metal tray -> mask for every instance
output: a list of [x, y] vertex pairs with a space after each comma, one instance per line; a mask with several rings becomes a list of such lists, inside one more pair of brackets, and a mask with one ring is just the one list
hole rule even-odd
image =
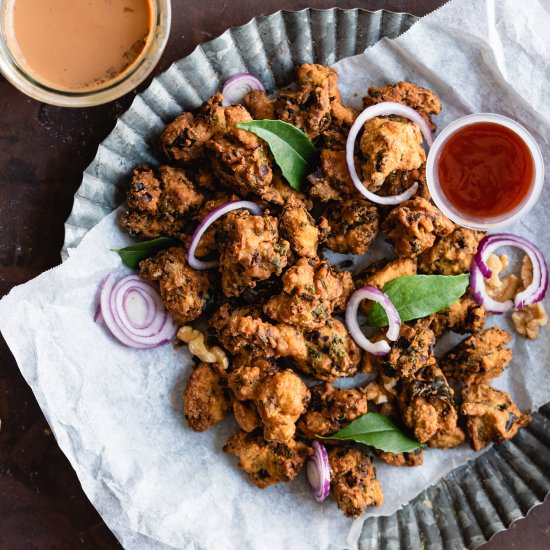
[[[229, 29], [219, 37], [197, 47], [193, 53], [173, 64], [165, 73], [154, 79], [148, 89], [137, 97], [127, 112], [120, 117], [113, 132], [99, 145], [96, 157], [84, 173], [82, 183], [76, 194], [72, 211], [65, 225], [65, 241], [61, 256], [66, 259], [69, 248], [75, 247], [89, 230], [123, 202], [128, 173], [140, 162], [158, 163], [154, 144], [163, 127], [180, 112], [197, 106], [213, 94], [230, 75], [237, 71], [251, 72], [259, 76], [271, 91], [291, 83], [294, 77], [294, 66], [303, 63], [331, 64], [343, 58], [361, 53], [383, 37], [395, 38], [410, 28], [419, 19], [409, 14], [384, 11], [346, 10], [335, 8], [327, 10], [306, 9], [297, 12], [281, 11], [269, 16], [259, 17], [240, 27]], [[389, 517], [372, 517], [365, 520], [358, 548], [389, 550], [425, 548], [452, 550], [472, 549], [489, 540], [495, 533], [509, 527], [512, 522], [525, 516], [532, 507], [543, 502], [550, 489], [550, 403], [534, 414], [532, 423], [509, 442], [496, 446], [475, 460], [451, 472], [419, 495], [405, 507]]]

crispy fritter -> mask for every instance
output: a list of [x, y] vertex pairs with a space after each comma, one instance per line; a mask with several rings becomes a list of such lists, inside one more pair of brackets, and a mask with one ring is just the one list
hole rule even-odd
[[363, 454], [357, 448], [349, 447], [335, 447], [329, 451], [328, 456], [331, 469], [331, 493], [340, 508], [348, 518], [358, 518], [363, 514], [368, 506], [381, 506], [383, 502], [383, 495], [381, 486], [376, 477], [376, 470], [370, 457]]
[[323, 227], [322, 231], [317, 226], [314, 219], [308, 211], [303, 202], [296, 197], [291, 196], [283, 208], [279, 218], [281, 234], [290, 242], [291, 250], [301, 257], [312, 258], [317, 257], [317, 250], [318, 244], [324, 240], [324, 236], [328, 233], [328, 226], [327, 221], [323, 218], [319, 219]]
[[187, 177], [182, 169], [162, 165], [156, 172], [147, 165], [139, 165], [134, 171], [127, 197], [128, 210], [123, 212], [119, 220], [120, 225], [132, 236], [140, 238], [155, 238], [161, 236], [168, 236], [178, 238], [184, 238], [183, 228], [187, 221], [187, 215], [197, 210], [203, 202], [204, 198]]
[[187, 263], [185, 250], [180, 247], [172, 247], [157, 253], [154, 257], [140, 261], [140, 277], [149, 280], [158, 281], [162, 300], [166, 308], [178, 325], [184, 325], [198, 318], [204, 311], [211, 289], [209, 275], [204, 271], [197, 271], [189, 267]]
[[238, 296], [246, 289], [255, 287], [257, 282], [269, 279], [273, 274], [280, 275], [288, 260], [290, 246], [288, 241], [280, 238], [278, 230], [278, 220], [267, 212], [260, 216], [255, 216], [246, 210], [235, 210], [226, 215], [217, 233], [217, 239], [220, 251], [219, 269], [222, 275], [221, 280], [223, 293], [227, 296]]
[[356, 287], [360, 287], [368, 285], [381, 289], [389, 282], [402, 276], [407, 275], [415, 275], [417, 272], [417, 263], [415, 258], [399, 258], [392, 261], [382, 260], [371, 264], [359, 274], [356, 280]]
[[302, 442], [291, 440], [287, 443], [267, 442], [258, 431], [250, 433], [240, 431], [228, 439], [223, 449], [225, 453], [236, 455], [239, 459], [239, 466], [246, 472], [253, 483], [260, 488], [264, 488], [276, 483], [290, 481], [296, 477], [300, 471], [306, 458], [314, 451]]
[[501, 374], [513, 357], [512, 349], [503, 347], [510, 342], [511, 336], [508, 332], [498, 327], [491, 327], [465, 339], [446, 354], [441, 361], [441, 368], [448, 378], [468, 384], [484, 382], [488, 382]]
[[223, 419], [231, 406], [231, 402], [227, 389], [221, 376], [212, 365], [203, 362], [191, 373], [183, 394], [184, 408], [184, 414], [191, 428], [197, 432], [205, 431]]
[[311, 388], [311, 399], [307, 411], [300, 419], [297, 425], [300, 432], [306, 438], [313, 439], [317, 436], [326, 436], [334, 433], [352, 421], [368, 411], [368, 404], [365, 389], [339, 389], [326, 382]]
[[357, 117], [358, 113], [355, 109], [342, 105], [340, 97], [331, 102], [331, 121], [328, 127], [322, 133], [320, 142], [321, 146], [333, 150], [345, 150], [348, 135], [352, 125]]
[[229, 387], [234, 394], [237, 400], [243, 401], [248, 400], [254, 400], [259, 386], [266, 378], [274, 375], [279, 370], [276, 364], [263, 358], [251, 356], [247, 354], [241, 354], [235, 358], [232, 365], [232, 369], [227, 376], [227, 382]]
[[416, 372], [413, 377], [402, 379], [402, 386], [398, 397], [398, 401], [404, 424], [413, 431], [416, 439], [421, 442], [426, 442], [437, 434], [450, 434], [456, 431], [458, 415], [453, 402], [454, 392], [434, 360]]
[[453, 232], [445, 236], [438, 238], [433, 246], [418, 257], [418, 269], [420, 273], [428, 274], [455, 275], [469, 272], [472, 261], [477, 250], [479, 242], [483, 237], [484, 233], [480, 231], [476, 231], [461, 227], [457, 227]]
[[301, 258], [295, 265], [287, 270], [282, 277], [283, 283], [283, 292], [270, 298], [263, 308], [265, 314], [276, 321], [288, 323], [305, 330], [313, 330], [323, 327], [330, 318], [334, 310], [346, 303], [350, 293], [354, 289], [350, 272], [335, 273], [328, 261]]
[[411, 324], [402, 323], [399, 336], [396, 342], [391, 345], [391, 349], [389, 353], [381, 358], [380, 365], [381, 372], [390, 377], [407, 377], [413, 375], [420, 369], [433, 360], [433, 348], [435, 344], [435, 339], [433, 331], [429, 328], [429, 319], [420, 319]]
[[387, 176], [377, 193], [379, 196], [392, 196], [402, 194], [416, 183], [418, 184], [418, 189], [411, 198], [423, 198], [429, 201], [432, 199], [426, 181], [425, 163], [420, 168], [411, 170], [398, 170], [391, 173]]
[[304, 372], [313, 375], [316, 379], [332, 382], [338, 378], [354, 376], [357, 372], [361, 356], [359, 349], [348, 333], [344, 325], [338, 319], [330, 318], [322, 328], [305, 334], [306, 348], [306, 357], [293, 357], [295, 365]]
[[377, 451], [375, 453], [378, 458], [384, 462], [393, 466], [400, 467], [406, 466], [409, 467], [415, 467], [423, 464], [423, 448], [419, 448], [413, 451], [401, 453], [396, 453]]
[[422, 146], [422, 135], [418, 126], [414, 123], [405, 119], [401, 119], [381, 117], [376, 117], [367, 121], [359, 144], [363, 159], [361, 163], [361, 171], [365, 186], [372, 192], [377, 192], [383, 184], [388, 175], [394, 171], [419, 169], [425, 162], [426, 158], [425, 152]]
[[255, 403], [264, 426], [264, 438], [269, 441], [275, 441], [283, 443], [290, 441], [294, 436], [296, 428], [295, 424], [306, 408], [310, 398], [310, 392], [299, 376], [289, 369], [285, 369], [265, 378], [258, 386], [255, 397]]
[[254, 193], [263, 198], [267, 190], [271, 188], [272, 176], [272, 167], [267, 144], [253, 133], [235, 127], [238, 123], [251, 121], [253, 119], [242, 105], [219, 108], [213, 121], [214, 135], [207, 143], [213, 171], [219, 180], [232, 191], [236, 191], [240, 195], [244, 196], [250, 193]]
[[213, 134], [211, 119], [221, 107], [222, 95], [218, 93], [213, 96], [198, 109], [196, 113], [186, 112], [179, 116], [165, 128], [160, 137], [161, 145], [164, 153], [168, 159], [184, 164], [204, 158], [206, 150], [206, 143], [212, 138]]
[[438, 431], [437, 433], [428, 440], [427, 445], [431, 448], [447, 449], [456, 447], [460, 445], [465, 442], [465, 436], [464, 432], [461, 428], [457, 426], [454, 431], [450, 432], [450, 433]]
[[469, 440], [474, 450], [479, 451], [485, 447], [491, 442], [500, 443], [515, 436], [518, 430], [531, 422], [531, 411], [521, 412], [507, 393], [484, 384], [477, 384], [464, 387], [462, 391], [462, 400], [461, 413], [467, 416], [466, 426]]
[[261, 309], [256, 307], [245, 307], [233, 309], [225, 303], [213, 316], [210, 320], [210, 324], [223, 346], [232, 354], [246, 353], [252, 356], [277, 357], [290, 357], [303, 360], [308, 358], [308, 351], [303, 334], [296, 328], [284, 323], [273, 324], [263, 320], [261, 314]]
[[454, 224], [445, 217], [441, 211], [424, 199], [418, 198], [403, 202], [390, 212], [382, 225], [382, 230], [392, 242], [395, 253], [400, 257], [416, 257], [433, 245], [437, 236], [446, 236], [454, 230]]
[[256, 406], [252, 401], [241, 401], [235, 400], [233, 403], [233, 411], [236, 422], [242, 430], [248, 433], [262, 426], [261, 420], [258, 413]]
[[329, 205], [325, 213], [330, 227], [330, 234], [327, 240], [327, 247], [338, 253], [360, 255], [365, 254], [378, 234], [379, 224], [379, 216], [377, 208], [371, 203], [364, 199], [358, 198], [354, 199], [347, 199], [339, 203]]
[[486, 318], [486, 313], [485, 308], [474, 300], [471, 295], [467, 294], [462, 297], [448, 308], [432, 315], [430, 327], [437, 338], [449, 330], [461, 334], [472, 333], [476, 333], [483, 329]]
[[270, 120], [275, 119], [274, 106], [274, 100], [269, 98], [265, 92], [256, 89], [252, 89], [243, 97], [243, 104], [245, 107], [255, 120]]
[[406, 105], [418, 111], [421, 115], [428, 123], [434, 132], [436, 127], [429, 115], [438, 115], [441, 111], [441, 103], [437, 95], [430, 90], [408, 82], [401, 81], [394, 84], [381, 87], [370, 87], [368, 90], [368, 95], [363, 98], [363, 105], [365, 108], [372, 105], [387, 101], [401, 103]]

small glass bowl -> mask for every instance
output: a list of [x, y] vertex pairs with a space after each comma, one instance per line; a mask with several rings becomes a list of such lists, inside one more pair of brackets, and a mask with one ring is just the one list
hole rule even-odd
[[[427, 184], [432, 198], [438, 208], [450, 219], [459, 225], [473, 229], [486, 231], [504, 227], [512, 224], [520, 220], [532, 209], [539, 199], [544, 183], [544, 164], [542, 154], [534, 138], [524, 127], [514, 120], [502, 115], [491, 113], [483, 113], [464, 116], [450, 124], [438, 135], [429, 151], [426, 166], [426, 174]], [[460, 211], [450, 202], [442, 191], [438, 176], [438, 167], [442, 149], [450, 137], [463, 127], [479, 122], [487, 122], [501, 125], [515, 132], [524, 142], [530, 150], [534, 165], [533, 181], [529, 192], [522, 202], [509, 212], [500, 216], [488, 218], [487, 217], [479, 218], [471, 216]]]
[[148, 77], [158, 62], [164, 50], [168, 40], [171, 22], [171, 0], [152, 0], [153, 12], [152, 16], [153, 28], [148, 37], [144, 50], [136, 60], [124, 71], [115, 78], [110, 80], [104, 84], [78, 91], [59, 90], [43, 84], [34, 77], [17, 61], [17, 57], [11, 52], [10, 45], [15, 41], [11, 38], [8, 11], [13, 4], [13, 0], [0, 0], [0, 71], [11, 84], [27, 95], [41, 102], [63, 107], [87, 107], [99, 105], [115, 100], [133, 90]]

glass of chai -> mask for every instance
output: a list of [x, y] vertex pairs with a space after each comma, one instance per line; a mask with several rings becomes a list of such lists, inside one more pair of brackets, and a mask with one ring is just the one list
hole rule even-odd
[[8, 81], [30, 97], [49, 104], [68, 107], [84, 107], [102, 104], [118, 98], [136, 88], [154, 69], [167, 43], [171, 19], [171, 0], [0, 0], [0, 70]]

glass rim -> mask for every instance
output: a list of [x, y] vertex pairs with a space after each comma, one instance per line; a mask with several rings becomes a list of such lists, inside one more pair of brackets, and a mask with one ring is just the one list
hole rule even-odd
[[73, 91], [56, 89], [40, 82], [26, 71], [16, 60], [5, 37], [5, 15], [4, 10], [8, 4], [8, 0], [0, 0], [0, 72], [13, 86], [26, 95], [41, 102], [62, 107], [87, 107], [101, 105], [115, 100], [132, 91], [149, 76], [159, 61], [168, 41], [171, 22], [171, 0], [151, 0], [156, 12], [153, 16], [152, 29], [148, 36], [144, 49], [132, 64], [114, 79], [101, 86], [91, 88], [80, 91]]
[[[429, 192], [436, 206], [452, 221], [462, 226], [472, 229], [485, 231], [509, 226], [523, 218], [536, 205], [544, 184], [544, 162], [541, 150], [533, 136], [527, 129], [514, 119], [495, 113], [478, 113], [464, 116], [456, 120], [444, 128], [435, 139], [428, 153], [426, 165], [426, 179]], [[438, 174], [438, 165], [442, 148], [457, 131], [473, 123], [486, 122], [497, 124], [506, 127], [518, 135], [529, 149], [533, 162], [533, 179], [530, 191], [521, 203], [508, 213], [498, 216], [487, 218], [480, 218], [465, 214], [452, 205], [441, 189]]]

